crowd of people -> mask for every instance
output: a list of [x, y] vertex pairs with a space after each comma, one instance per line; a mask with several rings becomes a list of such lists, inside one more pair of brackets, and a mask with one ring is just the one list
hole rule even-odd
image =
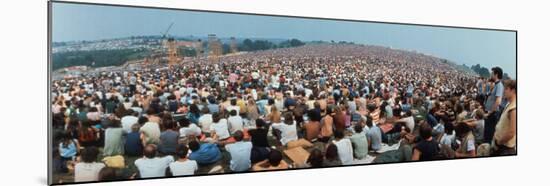
[[[417, 161], [516, 154], [516, 81], [503, 79], [503, 70], [497, 66], [491, 69], [491, 78], [482, 78], [459, 69], [441, 59], [427, 55], [382, 47], [348, 44], [313, 44], [299, 47], [268, 50], [220, 57], [215, 61], [208, 59], [195, 59], [173, 66], [144, 66], [142, 70], [107, 72], [53, 80], [51, 90], [53, 169], [55, 178], [61, 182], [77, 182], [132, 179], [219, 173], [322, 167], [357, 164]], [[302, 163], [285, 152], [293, 148], [304, 148], [308, 155]]]

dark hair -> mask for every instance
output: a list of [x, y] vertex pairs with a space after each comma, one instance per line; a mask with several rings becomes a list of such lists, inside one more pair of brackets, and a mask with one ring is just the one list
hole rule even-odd
[[260, 128], [266, 126], [266, 122], [262, 119], [258, 118], [259, 119], [256, 119], [255, 123], [257, 128]]
[[497, 75], [498, 79], [502, 79], [503, 75], [503, 71], [500, 67], [496, 66], [498, 67], [494, 67], [491, 69], [492, 73]]
[[276, 101], [272, 98], [269, 98], [268, 101], [268, 105], [273, 105], [275, 102]]
[[219, 113], [217, 112], [213, 113], [213, 117], [212, 115], [213, 121], [214, 123], [218, 123], [221, 119], [221, 117]]
[[194, 116], [198, 116], [200, 115], [200, 111], [197, 105], [195, 104], [191, 104], [189, 108], [189, 111], [190, 113], [196, 115]]
[[183, 144], [179, 144], [177, 148], [176, 154], [179, 158], [183, 158], [187, 157], [188, 152], [189, 148], [185, 145]]
[[101, 169], [98, 174], [98, 181], [109, 181], [118, 180], [117, 174], [116, 173], [116, 169], [114, 168], [109, 167], [105, 167]]
[[148, 115], [152, 115], [156, 114], [156, 113], [155, 109], [154, 109], [150, 107], [150, 108], [147, 109], [146, 114]]
[[91, 107], [89, 110], [89, 112], [98, 112], [98, 111], [97, 107]]
[[237, 115], [237, 111], [234, 109], [230, 111], [230, 115], [232, 116], [236, 116]]
[[144, 153], [143, 153], [145, 157], [150, 158], [154, 158], [156, 155], [156, 150], [157, 150], [155, 146], [150, 144], [151, 145], [147, 145], [144, 149]]
[[456, 135], [459, 137], [463, 137], [469, 132], [472, 130], [465, 122], [459, 122], [455, 128]]
[[194, 152], [195, 151], [199, 150], [200, 146], [199, 142], [198, 142], [194, 140], [193, 140], [189, 142], [188, 145], [189, 149]]
[[174, 129], [175, 127], [176, 126], [174, 121], [172, 120], [166, 120], [163, 122], [165, 129]]
[[444, 130], [446, 134], [452, 135], [452, 134], [454, 130], [454, 125], [452, 123], [448, 122], [444, 124]]
[[278, 166], [280, 163], [283, 157], [282, 158], [282, 153], [280, 151], [276, 150], [272, 150], [269, 154], [268, 159], [269, 164], [272, 166]]
[[97, 157], [97, 156], [99, 153], [98, 149], [96, 147], [90, 146], [92, 147], [87, 147], [81, 151], [81, 158], [82, 162], [88, 163], [92, 163], [92, 162], [96, 161]]
[[439, 120], [443, 122], [443, 124], [452, 123], [452, 121], [447, 114], [442, 114], [444, 115], [439, 116]]
[[363, 127], [359, 124], [355, 124], [357, 125], [354, 125], [354, 131], [357, 133], [361, 133], [363, 131]]
[[234, 132], [233, 136], [236, 141], [242, 141], [244, 136], [243, 132], [239, 130], [238, 130]]
[[237, 99], [231, 99], [230, 101], [230, 105], [235, 106], [237, 103]]
[[426, 140], [430, 138], [431, 136], [432, 138], [432, 130], [431, 126], [427, 125], [429, 124], [423, 123], [425, 124], [420, 125], [420, 130], [419, 132], [421, 137]]
[[138, 119], [138, 124], [142, 125], [146, 123], [147, 121], [148, 123], [148, 118], [143, 116]]
[[178, 122], [181, 128], [182, 127], [188, 127], [190, 124], [190, 120], [185, 117], [182, 117], [182, 118], [178, 120]]
[[332, 143], [330, 143], [327, 148], [325, 154], [325, 158], [329, 160], [333, 160], [338, 159], [338, 151], [337, 146]]
[[342, 130], [335, 130], [334, 132], [334, 136], [336, 139], [340, 139], [344, 138], [344, 134]]
[[320, 115], [317, 114], [316, 111], [312, 109], [313, 110], [308, 110], [307, 113], [308, 118], [312, 121], [319, 121], [321, 120]]
[[210, 112], [209, 108], [205, 106], [205, 107], [202, 108], [201, 111], [203, 114], [208, 114]]
[[294, 122], [292, 113], [288, 112], [284, 114], [284, 123], [290, 125], [292, 125]]
[[367, 115], [366, 118], [366, 124], [369, 128], [373, 126], [373, 120], [371, 116]]
[[307, 164], [308, 162], [311, 166], [312, 167], [322, 167], [323, 160], [323, 156], [322, 151], [316, 148], [312, 150], [307, 160]]
[[109, 124], [108, 127], [111, 128], [118, 128], [122, 127], [121, 124], [120, 120], [112, 119], [114, 120], [109, 120]]

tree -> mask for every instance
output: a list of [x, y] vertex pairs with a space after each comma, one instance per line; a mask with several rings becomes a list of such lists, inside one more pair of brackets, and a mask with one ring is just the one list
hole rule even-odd
[[225, 43], [222, 45], [222, 54], [227, 54], [231, 52], [231, 48], [229, 44]]
[[508, 73], [504, 73], [503, 75], [503, 79], [507, 80], [505, 79], [511, 79], [511, 78]]
[[118, 50], [104, 50], [82, 51], [75, 51], [56, 53], [52, 55], [52, 66], [53, 70], [73, 66], [91, 66], [94, 61], [95, 63], [94, 67], [115, 66], [119, 66], [130, 60], [141, 59], [151, 54], [151, 50], [141, 49], [122, 49]]
[[197, 56], [197, 52], [195, 48], [191, 48], [185, 47], [187, 48], [180, 48], [179, 50], [179, 54], [185, 57], [195, 57]]
[[477, 65], [473, 65], [472, 64], [471, 69], [479, 75], [483, 77], [487, 77], [486, 78], [490, 77], [491, 73], [490, 75], [489, 69], [486, 68], [481, 66], [480, 64], [475, 64]]
[[297, 39], [291, 39], [290, 41], [290, 45], [291, 47], [295, 47], [304, 45], [306, 44]]

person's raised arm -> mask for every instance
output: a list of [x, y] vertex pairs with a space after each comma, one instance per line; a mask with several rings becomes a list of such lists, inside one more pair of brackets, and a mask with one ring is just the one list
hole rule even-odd
[[466, 119], [468, 120], [463, 120], [463, 122], [464, 122], [470, 127], [475, 127], [476, 125], [476, 120], [474, 119]]
[[146, 136], [144, 132], [140, 132], [140, 139], [142, 143], [142, 146], [145, 147], [147, 143], [146, 138]]
[[265, 164], [269, 161], [267, 160], [268, 159], [264, 160], [255, 164], [254, 165], [252, 168], [253, 171], [257, 171], [266, 169], [265, 168]]

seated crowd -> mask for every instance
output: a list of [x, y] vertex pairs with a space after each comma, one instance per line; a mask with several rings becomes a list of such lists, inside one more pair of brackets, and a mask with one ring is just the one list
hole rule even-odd
[[[364, 54], [360, 46], [315, 46], [306, 46], [296, 49], [281, 49], [229, 57], [222, 63], [205, 63], [201, 65], [185, 65], [153, 70], [147, 69], [135, 72], [113, 72], [54, 81], [52, 107], [54, 140], [54, 175], [70, 175], [74, 182], [114, 180], [238, 172], [337, 166], [356, 164], [419, 161], [516, 154], [516, 81], [503, 79], [502, 69], [494, 67], [490, 78], [485, 79], [457, 71], [426, 56], [404, 53], [386, 53], [382, 50]], [[325, 51], [341, 51], [342, 56]], [[308, 51], [320, 53], [309, 57]]]

